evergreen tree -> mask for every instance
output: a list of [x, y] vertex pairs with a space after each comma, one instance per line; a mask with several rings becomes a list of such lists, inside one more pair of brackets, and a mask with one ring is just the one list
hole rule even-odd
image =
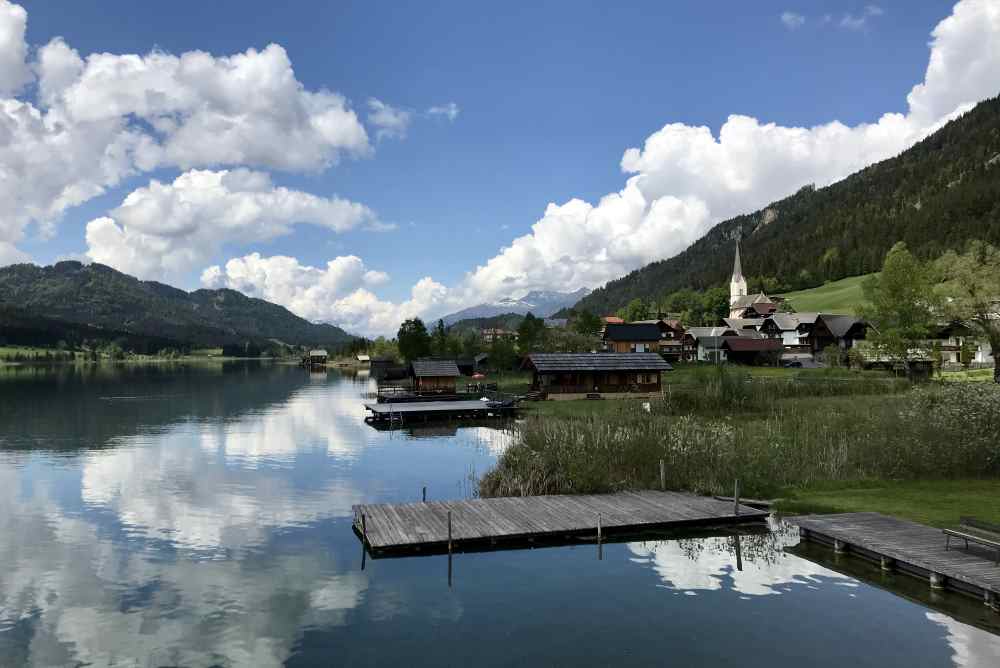
[[423, 322], [419, 317], [404, 321], [397, 332], [397, 343], [399, 352], [403, 359], [409, 362], [419, 358], [429, 356], [431, 349], [431, 339]]

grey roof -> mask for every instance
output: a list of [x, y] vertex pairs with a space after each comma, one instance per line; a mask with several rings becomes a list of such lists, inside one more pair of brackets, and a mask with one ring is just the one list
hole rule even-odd
[[473, 358], [476, 363], [480, 363], [488, 359], [489, 355], [486, 353], [478, 353]]
[[762, 292], [752, 295], [748, 295], [737, 298], [731, 305], [732, 307], [743, 308], [748, 308], [759, 303], [773, 303], [770, 297]]
[[763, 321], [761, 319], [753, 318], [724, 318], [723, 321], [731, 328], [738, 331], [738, 330], [748, 328], [755, 328], [761, 325]]
[[658, 341], [663, 337], [657, 324], [641, 323], [630, 323], [628, 324], [607, 324], [604, 334], [604, 339], [615, 341]]
[[672, 366], [656, 353], [537, 353], [528, 356], [532, 366], [539, 372], [599, 371], [672, 371]]
[[727, 327], [718, 326], [716, 327], [692, 327], [687, 329], [686, 333], [694, 338], [699, 340], [705, 337], [717, 337], [722, 336], [727, 332], [735, 332], [732, 327]]
[[857, 324], [866, 325], [866, 322], [854, 316], [846, 315], [822, 314], [819, 316], [833, 335], [838, 338], [845, 336], [852, 327]]
[[327, 357], [328, 355], [327, 351], [322, 349], [315, 349], [310, 351], [309, 356], [312, 357]]
[[739, 338], [750, 339], [762, 339], [766, 338], [763, 334], [756, 330], [752, 329], [740, 329], [736, 331]]
[[782, 331], [789, 331], [796, 330], [799, 325], [799, 319], [798, 314], [781, 313], [777, 313], [767, 318], [771, 321]]
[[800, 324], [814, 324], [820, 314], [817, 312], [796, 312], [794, 315], [796, 316]]
[[412, 362], [413, 373], [415, 377], [457, 377], [461, 375], [455, 360], [443, 360], [419, 359]]

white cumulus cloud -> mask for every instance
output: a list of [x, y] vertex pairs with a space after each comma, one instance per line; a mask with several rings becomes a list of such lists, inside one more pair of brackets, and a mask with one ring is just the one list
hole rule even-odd
[[[154, 50], [144, 55], [97, 53], [84, 57], [58, 37], [38, 49], [33, 61], [26, 60], [30, 51], [24, 39], [27, 14], [21, 6], [0, 0], [0, 244], [7, 248], [0, 261], [19, 256], [9, 249], [22, 241], [33, 223], [43, 235], [50, 235], [63, 212], [106, 191], [130, 176], [155, 169], [236, 166], [303, 171], [322, 170], [345, 156], [366, 156], [372, 151], [365, 128], [344, 97], [329, 90], [308, 90], [297, 79], [285, 49], [275, 44], [223, 57], [196, 50], [176, 55]], [[24, 86], [34, 78], [37, 86]]]
[[454, 102], [450, 102], [443, 105], [435, 105], [427, 109], [427, 114], [433, 117], [436, 116], [446, 118], [450, 121], [454, 121], [458, 116], [460, 112], [459, 106]]
[[89, 221], [86, 232], [88, 258], [144, 278], [165, 278], [200, 267], [227, 242], [263, 241], [290, 233], [294, 224], [316, 225], [338, 232], [377, 222], [374, 213], [364, 205], [337, 197], [326, 198], [274, 185], [266, 173], [239, 169], [218, 171], [194, 170], [183, 173], [170, 184], [153, 180], [146, 186], [133, 191], [107, 216]]
[[412, 119], [412, 112], [391, 106], [375, 98], [370, 98], [368, 102], [369, 112], [367, 119], [370, 124], [376, 127], [376, 139], [404, 139]]
[[257, 252], [242, 257], [230, 259], [224, 266], [211, 266], [202, 273], [202, 284], [211, 288], [226, 287], [285, 306], [298, 315], [309, 320], [335, 323], [353, 333], [368, 335], [393, 334], [404, 319], [417, 316], [424, 316], [447, 303], [448, 291], [444, 286], [428, 277], [423, 278], [412, 288], [410, 299], [398, 304], [380, 299], [370, 290], [388, 281], [388, 274], [368, 268], [357, 256], [341, 256], [329, 261], [324, 268], [303, 265], [296, 258], [284, 256], [263, 257]]
[[799, 28], [806, 23], [806, 17], [798, 13], [790, 11], [785, 11], [780, 15], [780, 19], [784, 26], [790, 30], [794, 30]]

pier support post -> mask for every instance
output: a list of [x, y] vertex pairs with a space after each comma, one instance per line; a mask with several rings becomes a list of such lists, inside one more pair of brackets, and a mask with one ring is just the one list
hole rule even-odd
[[598, 555], [598, 559], [601, 560], [603, 559], [602, 543], [602, 536], [601, 515], [599, 512], [597, 515], [597, 535]]
[[834, 539], [834, 552], [837, 553], [841, 553], [841, 554], [846, 552], [848, 548], [848, 544], [840, 540]]
[[946, 577], [942, 574], [931, 572], [929, 577], [931, 589], [941, 589], [945, 588]]
[[739, 516], [739, 491], [740, 493], [739, 480], [736, 478], [734, 488], [734, 515]]
[[884, 556], [880, 556], [880, 562], [881, 570], [885, 572], [892, 572], [895, 567], [895, 560], [891, 558]]
[[427, 487], [423, 485], [422, 492], [422, 502], [426, 502], [427, 491]]
[[666, 487], [666, 482], [665, 463], [663, 459], [659, 459], [659, 463], [660, 485], [661, 491], [665, 491]]
[[368, 541], [366, 526], [366, 516], [363, 512], [361, 516], [362, 530], [362, 534], [365, 544], [370, 544]]
[[448, 552], [450, 556], [452, 552], [452, 514], [450, 510], [447, 513], [448, 542]]

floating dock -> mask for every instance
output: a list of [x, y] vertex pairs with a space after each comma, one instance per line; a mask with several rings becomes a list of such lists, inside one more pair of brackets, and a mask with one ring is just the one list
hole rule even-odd
[[596, 495], [558, 495], [386, 504], [354, 505], [354, 529], [373, 556], [389, 556], [417, 552], [474, 551], [478, 549], [496, 549], [497, 543], [511, 543], [558, 539], [586, 534], [601, 539], [603, 534], [655, 529], [690, 529], [765, 522], [769, 513], [734, 503], [676, 492], [643, 491]]
[[880, 563], [884, 570], [897, 570], [928, 579], [932, 588], [949, 588], [982, 598], [985, 603], [996, 608], [1000, 599], [1000, 568], [995, 561], [995, 551], [971, 543], [967, 550], [961, 540], [952, 539], [950, 549], [946, 549], [945, 536], [940, 529], [876, 513], [847, 513], [841, 514], [806, 516], [786, 518], [789, 523], [799, 526], [801, 535], [804, 539], [831, 545], [838, 552], [853, 553]]
[[432, 419], [446, 419], [470, 417], [478, 418], [511, 414], [516, 408], [512, 402], [498, 402], [475, 400], [462, 400], [458, 401], [409, 401], [397, 403], [389, 402], [382, 403], [374, 402], [364, 404], [365, 409], [372, 412], [368, 419], [379, 422], [399, 421], [404, 422]]

